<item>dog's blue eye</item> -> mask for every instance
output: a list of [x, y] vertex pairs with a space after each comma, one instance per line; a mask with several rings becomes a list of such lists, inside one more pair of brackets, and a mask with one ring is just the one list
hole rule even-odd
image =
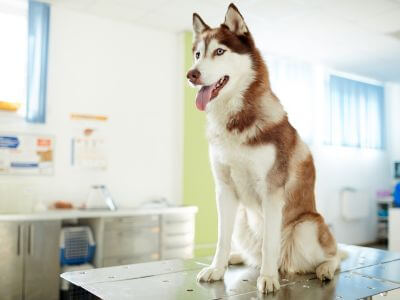
[[219, 56], [224, 54], [225, 50], [221, 48], [218, 48], [216, 51], [216, 55], [220, 55]]
[[200, 52], [196, 52], [195, 55], [196, 59], [199, 59], [200, 55]]

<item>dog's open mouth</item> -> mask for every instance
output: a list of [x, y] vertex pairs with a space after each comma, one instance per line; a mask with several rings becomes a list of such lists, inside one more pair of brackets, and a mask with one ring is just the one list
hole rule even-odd
[[221, 89], [225, 86], [229, 79], [229, 76], [224, 76], [215, 83], [211, 85], [207, 86], [202, 86], [197, 95], [196, 100], [196, 105], [199, 110], [204, 111], [208, 103], [213, 99], [218, 96], [219, 93]]

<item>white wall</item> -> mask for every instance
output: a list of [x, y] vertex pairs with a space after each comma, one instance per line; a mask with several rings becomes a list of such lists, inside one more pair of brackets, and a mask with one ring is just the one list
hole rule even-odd
[[[177, 203], [181, 202], [182, 136], [182, 105], [181, 88], [179, 78], [181, 69], [179, 36], [175, 34], [152, 30], [76, 12], [54, 5], [51, 12], [50, 44], [47, 125], [28, 125], [21, 121], [1, 121], [0, 131], [23, 132], [37, 132], [47, 134], [53, 134], [56, 138], [55, 161], [55, 175], [50, 177], [28, 176], [0, 176], [0, 209], [10, 211], [23, 207], [27, 209], [38, 197], [48, 203], [57, 200], [67, 200], [79, 204], [85, 201], [90, 184], [106, 184], [120, 206], [134, 206], [146, 199], [163, 196], [172, 202]], [[102, 126], [109, 146], [109, 167], [107, 171], [93, 171], [74, 169], [70, 164], [70, 147], [71, 139], [80, 124], [69, 119], [71, 112], [80, 113], [105, 114], [110, 120]]]
[[[324, 145], [325, 113], [325, 107], [327, 76], [330, 71], [324, 66], [314, 64], [314, 74], [311, 82], [312, 96], [313, 100], [293, 98], [293, 102], [301, 100], [303, 105], [307, 106], [305, 110], [298, 109], [292, 110], [288, 109], [292, 114], [296, 113], [301, 114], [296, 120], [307, 124], [311, 121], [313, 130], [305, 136], [312, 136], [311, 148], [314, 158], [317, 173], [316, 194], [317, 207], [331, 227], [338, 241], [343, 243], [358, 244], [364, 244], [375, 241], [377, 233], [376, 202], [375, 194], [378, 189], [390, 188], [391, 178], [389, 154], [387, 150], [360, 149], [348, 147], [336, 147]], [[365, 205], [370, 207], [369, 218], [349, 222], [344, 219], [341, 213], [340, 192], [344, 187], [350, 187], [366, 193]], [[310, 126], [299, 126], [300, 130]], [[366, 80], [365, 78], [356, 77], [355, 79]], [[299, 105], [294, 102], [295, 109]], [[340, 74], [344, 76], [351, 76], [348, 74]], [[293, 105], [287, 102], [287, 106]]]
[[[316, 196], [317, 194], [317, 205], [327, 222], [331, 225], [338, 242], [353, 244], [364, 244], [375, 241], [377, 233], [377, 225], [375, 197], [376, 190], [390, 187], [390, 170], [389, 157], [385, 151], [371, 150], [363, 150], [351, 148], [325, 146], [320, 145], [312, 147], [317, 173]], [[341, 208], [339, 194], [343, 187], [350, 187], [365, 192], [368, 196], [365, 200], [365, 205], [370, 206], [370, 212], [369, 217], [361, 220], [347, 221], [341, 216]]]
[[[266, 55], [272, 80], [278, 73], [280, 82], [272, 81], [272, 87], [282, 102], [289, 114], [289, 119], [299, 131], [300, 135], [310, 144], [314, 159], [317, 173], [316, 192], [317, 207], [331, 227], [338, 241], [345, 243], [363, 244], [375, 241], [377, 233], [377, 228], [375, 196], [377, 190], [390, 188], [391, 178], [389, 151], [384, 150], [361, 149], [346, 147], [336, 147], [324, 145], [327, 106], [326, 108], [328, 75], [332, 72], [341, 76], [345, 76], [360, 80], [377, 83], [369, 79], [360, 77], [353, 74], [346, 74], [328, 70], [326, 66], [298, 61], [286, 58], [282, 58]], [[365, 219], [348, 222], [344, 219], [341, 212], [340, 191], [347, 187], [355, 189], [366, 195], [364, 204], [369, 207], [369, 216]]]
[[[326, 84], [326, 75], [327, 70], [320, 66], [317, 71], [319, 83], [317, 85], [322, 89], [317, 94], [314, 103], [315, 107], [314, 128], [314, 142], [311, 148], [314, 156], [317, 173], [316, 191], [317, 201], [317, 207], [331, 226], [337, 240], [342, 243], [357, 244], [367, 244], [376, 240], [377, 232], [376, 201], [376, 190], [390, 188], [391, 178], [389, 152], [389, 144], [384, 150], [366, 149], [362, 149], [347, 147], [337, 147], [324, 145], [324, 100], [327, 94], [324, 94], [323, 88]], [[365, 205], [370, 207], [369, 217], [361, 220], [346, 221], [341, 214], [340, 191], [346, 187], [353, 188], [366, 194]], [[340, 74], [340, 75], [354, 78], [356, 80], [368, 80], [368, 79], [348, 74]]]
[[[312, 148], [314, 156], [317, 173], [316, 196], [317, 194], [317, 206], [324, 216], [327, 222], [331, 225], [338, 242], [353, 244], [367, 244], [376, 240], [377, 232], [376, 201], [376, 190], [383, 189], [391, 188], [390, 156], [389, 153], [390, 145], [386, 145], [384, 150], [362, 149], [347, 147], [339, 147], [327, 146], [323, 144], [324, 128], [324, 113], [323, 102], [317, 99], [324, 99], [325, 95], [320, 91], [320, 96], [316, 98], [315, 135], [315, 142]], [[366, 193], [367, 197], [364, 204], [370, 207], [370, 212], [369, 217], [361, 220], [350, 221], [346, 221], [341, 214], [340, 191], [347, 186]], [[370, 81], [368, 79], [348, 74], [339, 74], [343, 76], [349, 76], [356, 80], [365, 80]], [[325, 83], [323, 81], [324, 76], [320, 75], [321, 81], [319, 86], [323, 87]]]
[[400, 83], [387, 83], [385, 86], [385, 96], [387, 100], [387, 113], [388, 119], [387, 126], [388, 128], [387, 137], [389, 145], [389, 151], [391, 161], [400, 161], [400, 140], [399, 136], [400, 130]]

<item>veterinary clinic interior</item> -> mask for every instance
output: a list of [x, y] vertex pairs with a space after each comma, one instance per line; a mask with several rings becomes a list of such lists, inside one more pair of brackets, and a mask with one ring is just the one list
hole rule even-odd
[[[186, 299], [400, 299], [400, 0], [394, 0], [87, 0], [0, 0], [0, 300], [149, 299], [181, 300]], [[221, 280], [199, 281], [197, 275], [203, 268], [214, 267], [214, 253], [222, 257], [225, 225], [217, 216], [226, 206], [215, 204], [219, 189], [213, 177], [208, 132], [211, 107], [219, 101], [218, 95], [204, 107], [198, 103], [201, 90], [195, 88], [189, 71], [198, 60], [196, 41], [210, 28], [221, 28], [235, 35], [228, 23], [232, 7], [244, 21], [245, 34], [250, 34], [267, 67], [270, 87], [287, 113], [288, 119], [312, 154], [316, 171], [315, 206], [344, 254], [333, 277], [321, 283], [316, 274], [279, 274], [280, 289], [270, 293], [260, 292], [258, 279], [263, 269], [244, 263], [226, 266]], [[222, 48], [208, 65], [216, 72], [230, 65], [211, 65], [232, 51], [235, 57], [252, 56]], [[235, 82], [225, 78], [217, 87], [220, 93]], [[203, 32], [196, 32], [196, 19]], [[294, 243], [294, 252], [301, 246]]]

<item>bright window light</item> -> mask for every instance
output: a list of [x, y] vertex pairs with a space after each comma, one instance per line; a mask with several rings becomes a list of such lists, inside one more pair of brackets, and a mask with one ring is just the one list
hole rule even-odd
[[384, 90], [382, 86], [354, 80], [338, 76], [331, 75], [329, 81], [329, 97], [327, 97], [327, 113], [326, 118], [328, 124], [324, 143], [331, 145], [363, 148], [384, 149]]
[[27, 1], [17, 0], [0, 0], [0, 101], [16, 103], [21, 105], [18, 112], [21, 116], [25, 115], [26, 106], [27, 66], [27, 51], [28, 5]]

